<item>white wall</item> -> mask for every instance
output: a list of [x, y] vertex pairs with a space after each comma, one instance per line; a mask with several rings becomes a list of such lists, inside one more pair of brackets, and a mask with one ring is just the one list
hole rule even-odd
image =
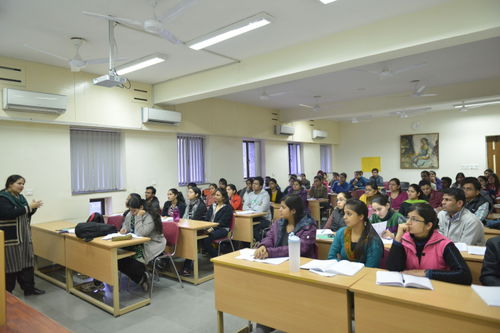
[[[404, 119], [396, 118], [383, 118], [368, 122], [364, 122], [356, 124], [344, 123], [340, 125], [340, 144], [334, 146], [334, 170], [347, 173], [350, 179], [354, 170], [361, 169], [361, 157], [381, 156], [381, 175], [387, 180], [397, 176], [400, 180], [414, 182], [420, 180], [420, 169], [399, 169], [399, 135], [423, 133], [439, 133], [440, 149], [438, 177], [448, 176], [454, 179], [457, 172], [463, 172], [467, 176], [479, 176], [487, 166], [486, 136], [500, 135], [500, 106], [494, 106], [478, 108], [462, 113], [455, 110], [431, 113], [421, 116]], [[463, 165], [477, 164], [478, 168], [474, 170], [464, 169]], [[412, 124], [419, 121], [421, 125], [417, 130], [412, 129]]]

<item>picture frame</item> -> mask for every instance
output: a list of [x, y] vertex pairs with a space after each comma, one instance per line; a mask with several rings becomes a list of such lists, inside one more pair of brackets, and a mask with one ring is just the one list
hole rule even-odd
[[400, 135], [400, 169], [435, 169], [439, 168], [439, 133], [425, 133], [421, 134], [416, 134]]

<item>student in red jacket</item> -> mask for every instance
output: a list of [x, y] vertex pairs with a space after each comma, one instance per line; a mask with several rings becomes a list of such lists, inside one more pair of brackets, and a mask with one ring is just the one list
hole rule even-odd
[[243, 204], [242, 199], [237, 192], [236, 186], [233, 184], [228, 184], [226, 188], [229, 198], [230, 203], [234, 211], [235, 210], [242, 210]]
[[439, 233], [438, 228], [439, 228], [437, 215], [434, 209], [428, 203], [418, 203], [413, 205], [409, 208], [407, 223], [399, 224], [397, 233], [395, 237], [388, 257], [387, 268], [392, 271], [403, 271], [403, 273], [458, 284], [470, 285], [472, 280], [471, 273], [459, 251], [451, 240]]

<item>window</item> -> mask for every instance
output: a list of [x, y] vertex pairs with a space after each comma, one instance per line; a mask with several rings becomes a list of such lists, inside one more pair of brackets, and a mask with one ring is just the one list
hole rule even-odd
[[301, 144], [297, 143], [289, 143], [288, 146], [289, 168], [289, 174], [295, 174], [297, 175], [303, 172], [302, 169], [303, 162], [302, 159], [302, 148]]
[[105, 200], [104, 198], [100, 198], [98, 199], [90, 199], [89, 204], [89, 215], [90, 215], [95, 212], [102, 214], [100, 215], [105, 215], [106, 210], [105, 207]]
[[261, 169], [260, 165], [261, 157], [260, 159], [261, 152], [260, 150], [261, 146], [259, 141], [245, 140], [242, 142], [243, 148], [243, 177], [246, 178], [253, 177], [261, 175]]
[[320, 158], [321, 170], [327, 172], [332, 172], [331, 163], [331, 145], [320, 145]]
[[177, 136], [178, 158], [178, 173], [179, 185], [186, 185], [191, 182], [197, 183], [198, 184], [205, 183], [204, 146], [204, 138], [199, 136]]
[[102, 131], [96, 130], [70, 129], [71, 166], [72, 194], [103, 192], [123, 190], [123, 181], [121, 145], [121, 136], [119, 132]]

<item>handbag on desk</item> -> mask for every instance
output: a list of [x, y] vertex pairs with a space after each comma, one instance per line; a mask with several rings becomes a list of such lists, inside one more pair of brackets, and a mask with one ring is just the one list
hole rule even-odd
[[1, 229], [4, 233], [5, 241], [5, 246], [8, 246], [19, 245], [21, 241], [21, 238], [19, 224], [19, 219], [16, 219], [12, 220], [0, 220], [0, 231]]

